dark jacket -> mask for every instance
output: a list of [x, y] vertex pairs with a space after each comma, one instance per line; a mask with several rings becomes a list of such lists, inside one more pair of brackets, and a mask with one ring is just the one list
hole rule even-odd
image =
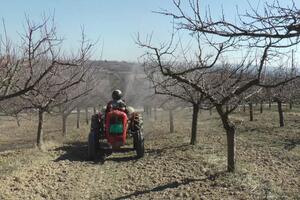
[[121, 99], [119, 100], [112, 100], [109, 102], [108, 103], [106, 107], [106, 113], [110, 112], [111, 111], [116, 109], [118, 110], [125, 111], [123, 112], [128, 113], [125, 102]]

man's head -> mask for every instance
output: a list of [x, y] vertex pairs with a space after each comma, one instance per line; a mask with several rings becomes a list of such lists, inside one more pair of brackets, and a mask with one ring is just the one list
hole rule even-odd
[[121, 90], [117, 89], [118, 90], [114, 90], [112, 93], [112, 99], [115, 100], [120, 100], [122, 98], [122, 94]]

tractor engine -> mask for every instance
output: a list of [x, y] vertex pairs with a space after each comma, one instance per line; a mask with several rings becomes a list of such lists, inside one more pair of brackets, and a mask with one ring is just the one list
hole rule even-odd
[[128, 119], [126, 113], [123, 112], [118, 110], [112, 110], [106, 114], [105, 129], [105, 136], [107, 139], [108, 143], [110, 143], [111, 144], [113, 148], [117, 148], [121, 146], [125, 145], [127, 133], [127, 121]]

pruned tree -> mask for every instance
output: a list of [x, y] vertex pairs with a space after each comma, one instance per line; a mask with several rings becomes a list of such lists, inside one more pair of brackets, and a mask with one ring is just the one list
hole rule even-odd
[[[297, 95], [296, 89], [295, 84], [296, 86], [296, 82], [288, 82], [286, 83], [281, 85], [275, 88], [270, 88], [268, 92], [273, 101], [277, 103], [277, 107], [279, 119], [279, 126], [283, 128], [284, 124], [283, 103], [290, 104], [294, 99], [295, 95]], [[295, 76], [297, 74], [296, 69], [293, 68], [287, 69], [282, 64], [280, 67], [275, 70], [270, 74], [268, 76], [270, 82], [282, 81], [286, 79], [291, 76]]]
[[[43, 20], [39, 23], [35, 23], [26, 18], [26, 27], [24, 34], [20, 34], [21, 38], [21, 44], [15, 44], [9, 39], [5, 29], [5, 25], [3, 22], [4, 30], [4, 37], [1, 37], [0, 46], [0, 102], [9, 99], [23, 95], [30, 91], [34, 90], [46, 78], [48, 74], [51, 74], [55, 66], [68, 64], [58, 56], [63, 41], [57, 34], [54, 19], [53, 17], [43, 17]], [[44, 62], [46, 56], [49, 62]], [[78, 58], [76, 60], [82, 60], [84, 57]], [[42, 69], [41, 66], [42, 64], [45, 64]]]
[[[297, 102], [297, 99], [299, 102], [299, 80], [296, 81], [288, 83], [287, 84], [285, 88], [287, 93], [286, 98], [289, 105], [289, 109], [292, 110], [294, 102]], [[296, 67], [297, 65], [296, 61], [295, 63], [294, 52], [295, 52], [293, 48], [292, 50], [291, 59], [289, 57], [289, 60], [291, 60], [291, 69], [285, 73], [289, 73], [289, 76], [296, 76], [298, 73], [299, 75], [299, 68]]]
[[[67, 120], [69, 116], [72, 112], [73, 111], [84, 102], [89, 95], [92, 90], [92, 88], [87, 87], [90, 86], [86, 84], [87, 80], [84, 80], [86, 81], [77, 84], [76, 88], [72, 88], [71, 90], [68, 90], [68, 94], [73, 98], [66, 101], [61, 102], [63, 103], [59, 103], [56, 105], [58, 108], [58, 113], [61, 115], [62, 119], [62, 133], [65, 138], [67, 134]], [[78, 127], [79, 129], [79, 124]]]
[[260, 113], [264, 112], [263, 111], [263, 104], [265, 96], [263, 96], [263, 92], [266, 91], [262, 89], [264, 88], [258, 88], [260, 89], [255, 88], [253, 89], [251, 91], [251, 89], [247, 92], [245, 92], [245, 95], [250, 94], [248, 97], [243, 99], [243, 102], [248, 104], [249, 114], [249, 121], [254, 121], [254, 106], [258, 105], [259, 102], [260, 106]]
[[[261, 15], [258, 10], [252, 7], [244, 16], [240, 15], [239, 21], [231, 23], [223, 16], [219, 19], [213, 19], [209, 11], [203, 16], [199, 0], [192, 1], [188, 1], [189, 7], [192, 14], [190, 15], [183, 10], [183, 6], [181, 1], [172, 0], [178, 12], [161, 11], [161, 14], [173, 17], [179, 30], [186, 30], [196, 38], [198, 47], [196, 56], [192, 57], [188, 68], [181, 68], [180, 56], [175, 55], [177, 46], [171, 42], [166, 45], [155, 46], [151, 42], [151, 40], [141, 41], [139, 37], [137, 39], [140, 46], [146, 49], [146, 59], [156, 64], [156, 67], [160, 69], [160, 73], [165, 76], [192, 87], [207, 98], [211, 104], [215, 106], [226, 132], [227, 140], [227, 170], [231, 172], [235, 171], [235, 143], [236, 127], [229, 116], [238, 106], [249, 90], [261, 87], [274, 88], [296, 79], [299, 75], [275, 82], [267, 82], [264, 75], [267, 66], [270, 66], [271, 61], [281, 55], [284, 48], [291, 47], [300, 43], [300, 34], [299, 25], [300, 23], [299, 12], [294, 3], [291, 7], [284, 8], [276, 1], [272, 4], [266, 4]], [[220, 65], [220, 60], [232, 57], [232, 52], [240, 52], [245, 52], [243, 58], [235, 61], [235, 63], [226, 61], [226, 65]], [[215, 51], [211, 54], [203, 51], [205, 45], [209, 45], [206, 49]], [[232, 105], [230, 109], [223, 108], [228, 104]], [[259, 57], [259, 61], [256, 66], [254, 61]], [[195, 72], [195, 77], [189, 75]], [[249, 92], [246, 97], [251, 96]]]
[[180, 100], [170, 96], [166, 96], [162, 98], [159, 99], [163, 100], [159, 106], [168, 112], [169, 122], [169, 131], [170, 133], [174, 133], [175, 131], [174, 114], [174, 110], [180, 106], [177, 106], [181, 103]]
[[[199, 110], [204, 108], [208, 109], [211, 107], [205, 103], [205, 98], [203, 94], [198, 92], [194, 88], [189, 85], [185, 83], [180, 82], [175, 79], [168, 77], [162, 75], [159, 69], [155, 63], [148, 63], [145, 67], [145, 73], [147, 74], [147, 78], [151, 81], [154, 89], [155, 94], [168, 96], [172, 98], [176, 98], [184, 102], [191, 104], [193, 108], [192, 115], [192, 122], [191, 137], [190, 144], [195, 145], [197, 142], [197, 130], [198, 118]], [[170, 109], [170, 118], [173, 118], [172, 111]], [[181, 67], [181, 69], [185, 67], [184, 63]]]
[[[47, 19], [42, 25], [38, 26], [34, 25], [28, 19], [28, 32], [23, 37], [24, 40], [22, 62], [26, 65], [19, 68], [18, 72], [23, 74], [15, 74], [10, 89], [11, 92], [7, 93], [3, 99], [7, 101], [13, 97], [20, 102], [19, 106], [20, 110], [31, 109], [36, 109], [38, 113], [37, 145], [41, 147], [43, 143], [43, 132], [44, 112], [50, 112], [52, 108], [77, 98], [84, 94], [86, 91], [73, 92], [74, 88], [84, 80], [89, 69], [89, 67], [85, 64], [90, 55], [90, 52], [93, 45], [92, 43], [85, 39], [84, 30], [82, 33], [82, 39], [80, 47], [77, 53], [72, 54], [68, 57], [62, 54], [60, 47], [62, 40], [57, 38], [54, 24], [49, 25]], [[15, 93], [13, 88], [23, 88], [27, 88], [27, 85], [32, 85], [32, 81], [34, 82], [32, 88], [24, 92]], [[37, 29], [39, 31], [40, 37], [33, 35]], [[19, 75], [18, 79], [16, 75]]]

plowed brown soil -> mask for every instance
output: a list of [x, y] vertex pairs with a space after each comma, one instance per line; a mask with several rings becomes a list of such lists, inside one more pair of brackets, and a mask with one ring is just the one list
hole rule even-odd
[[[135, 152], [115, 153], [104, 161], [87, 161], [87, 125], [79, 131], [69, 130], [70, 134], [69, 138], [64, 144], [47, 142], [46, 148], [42, 151], [32, 148], [4, 151], [0, 153], [0, 199], [300, 199], [300, 118], [297, 112], [286, 112], [286, 127], [278, 128], [276, 112], [266, 112], [262, 114], [255, 114], [255, 122], [249, 122], [247, 113], [241, 113], [233, 115], [233, 120], [238, 123], [237, 144], [237, 173], [226, 173], [226, 138], [220, 122], [215, 114], [211, 116], [205, 110], [200, 114], [198, 136], [198, 144], [194, 146], [189, 145], [190, 124], [191, 114], [188, 110], [176, 111], [175, 123], [176, 133], [168, 133], [168, 126], [167, 113], [160, 112], [157, 121], [150, 117], [145, 117], [145, 137], [146, 153], [144, 158], [136, 160]], [[4, 138], [1, 143], [5, 143]]]

